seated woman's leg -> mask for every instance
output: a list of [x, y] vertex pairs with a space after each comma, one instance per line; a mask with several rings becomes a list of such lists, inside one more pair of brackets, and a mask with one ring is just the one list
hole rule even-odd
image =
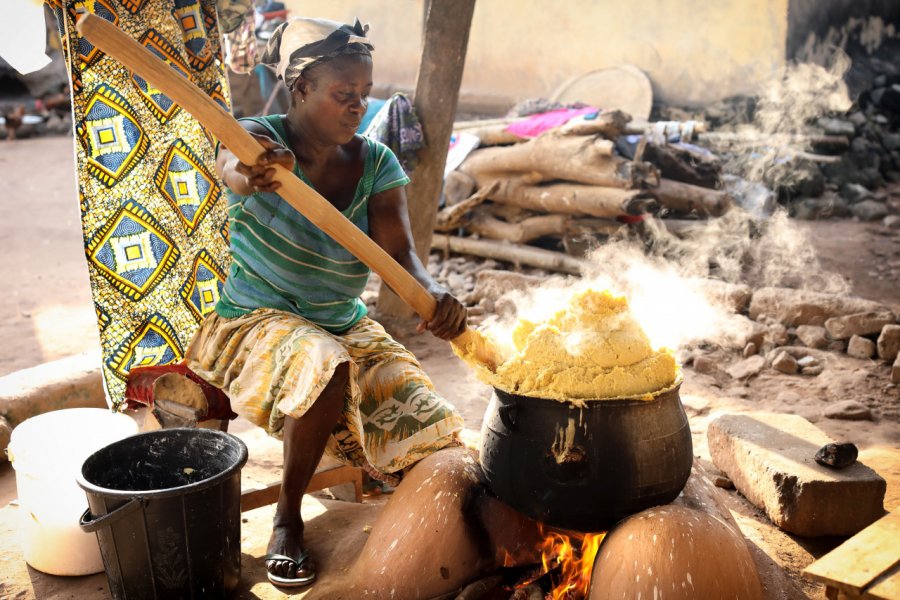
[[277, 576], [287, 578], [305, 578], [314, 574], [314, 565], [308, 561], [298, 566], [296, 559], [303, 551], [303, 524], [300, 512], [302, 496], [324, 452], [326, 444], [342, 412], [349, 379], [349, 363], [343, 363], [336, 368], [330, 381], [309, 409], [299, 419], [287, 415], [284, 420], [283, 439], [284, 463], [281, 489], [273, 522], [273, 530], [266, 553], [288, 556], [295, 560], [267, 560], [267, 569]]
[[301, 498], [329, 441], [337, 430], [346, 431], [346, 425], [338, 427], [355, 384], [356, 368], [346, 350], [336, 337], [297, 315], [269, 309], [261, 309], [240, 317], [227, 319], [214, 314], [205, 319], [187, 351], [186, 360], [189, 367], [204, 379], [227, 393], [234, 409], [239, 415], [284, 441], [284, 466], [282, 486], [268, 552], [285, 558], [267, 560], [270, 578], [297, 579], [301, 581], [277, 582], [287, 585], [298, 585], [312, 580], [313, 564], [309, 559], [296, 574], [303, 549], [303, 525], [300, 516]]
[[357, 462], [364, 463], [371, 475], [382, 478], [384, 474], [396, 474], [437, 451], [455, 442], [465, 422], [451, 403], [436, 393], [432, 383], [415, 358], [407, 349], [391, 338], [377, 322], [366, 318], [342, 336], [343, 344], [359, 369], [357, 380], [358, 394], [348, 411], [347, 420], [359, 434], [347, 444], [343, 444], [343, 436], [337, 435], [339, 448]]

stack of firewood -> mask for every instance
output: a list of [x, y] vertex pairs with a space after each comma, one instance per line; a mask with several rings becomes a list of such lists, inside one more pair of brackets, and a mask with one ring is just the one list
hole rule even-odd
[[[648, 142], [649, 136], [644, 136], [629, 160], [616, 151], [616, 140], [629, 133], [644, 133], [644, 128], [630, 124], [630, 117], [619, 110], [603, 111], [594, 118], [580, 117], [531, 139], [523, 139], [508, 131], [509, 119], [456, 123], [455, 131], [477, 135], [482, 142], [445, 181], [445, 205], [438, 215], [432, 247], [565, 272], [579, 271], [578, 249], [585, 245], [567, 243], [571, 240], [607, 236], [647, 215], [699, 218], [722, 215], [733, 205], [728, 193], [717, 189], [722, 170], [715, 159], [661, 143]], [[569, 253], [545, 250], [548, 237]], [[541, 238], [543, 249], [528, 245]]]

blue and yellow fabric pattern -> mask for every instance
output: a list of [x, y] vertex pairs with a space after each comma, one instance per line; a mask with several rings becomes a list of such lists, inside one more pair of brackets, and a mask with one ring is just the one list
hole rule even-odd
[[104, 377], [109, 400], [114, 407], [122, 404], [127, 374], [132, 367], [179, 362], [201, 319], [215, 309], [229, 266], [227, 221], [222, 190], [214, 171], [214, 140], [195, 119], [154, 86], [128, 70], [80, 36], [75, 28], [78, 14], [86, 10], [115, 24], [228, 109], [229, 101], [214, 0], [46, 0], [56, 17], [72, 88], [77, 179], [86, 252], [104, 360]]

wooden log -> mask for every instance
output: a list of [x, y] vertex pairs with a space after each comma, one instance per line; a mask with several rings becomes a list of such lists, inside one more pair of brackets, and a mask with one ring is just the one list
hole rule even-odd
[[458, 170], [454, 170], [448, 174], [444, 181], [444, 194], [445, 204], [449, 206], [460, 202], [470, 197], [477, 190], [477, 183], [474, 178], [465, 174]]
[[583, 185], [575, 183], [561, 183], [541, 185], [530, 185], [514, 180], [503, 181], [491, 197], [492, 201], [516, 205], [521, 208], [549, 213], [569, 214], [607, 218], [614, 218], [627, 215], [637, 215], [655, 211], [658, 206], [652, 195], [644, 190], [627, 190], [618, 188]]
[[479, 190], [474, 194], [465, 200], [442, 209], [437, 216], [435, 226], [435, 231], [450, 231], [464, 225], [467, 219], [467, 214], [473, 209], [486, 200], [488, 196], [496, 190], [499, 186], [499, 182], [495, 182]]
[[600, 113], [594, 118], [577, 117], [559, 128], [559, 132], [563, 135], [574, 135], [578, 136], [591, 135], [598, 135], [607, 139], [614, 140], [624, 133], [631, 117], [621, 110], [608, 110]]
[[498, 203], [492, 203], [487, 205], [495, 217], [501, 218], [509, 222], [515, 223], [535, 215], [537, 213], [512, 204]]
[[528, 242], [547, 235], [565, 235], [569, 230], [569, 217], [560, 214], [544, 215], [527, 218], [517, 223], [512, 223], [496, 218], [487, 211], [482, 210], [475, 212], [472, 218], [466, 225], [466, 230], [487, 239], [503, 240], [519, 244]]
[[526, 246], [494, 241], [480, 240], [440, 234], [434, 234], [431, 247], [434, 249], [495, 259], [513, 263], [527, 265], [552, 271], [573, 274], [580, 274], [585, 262], [562, 253]]
[[[594, 118], [577, 117], [557, 128], [550, 130], [561, 135], [578, 136], [598, 136], [612, 140], [623, 134], [630, 119], [630, 115], [618, 110], [602, 111]], [[510, 125], [528, 118], [507, 118], [460, 122], [454, 123], [454, 131], [463, 132], [479, 137], [482, 147], [513, 144], [528, 141], [528, 138], [523, 138], [508, 130]]]
[[527, 141], [528, 138], [523, 138], [507, 130], [508, 125], [502, 124], [500, 125], [489, 125], [481, 127], [471, 128], [464, 130], [465, 133], [477, 136], [480, 141], [480, 147], [509, 145]]
[[565, 136], [558, 133], [548, 132], [527, 142], [507, 147], [483, 148], [472, 152], [458, 169], [474, 178], [481, 186], [491, 180], [526, 175], [532, 183], [557, 180], [609, 187], [632, 189], [657, 185], [659, 173], [650, 165], [627, 160], [613, 155], [613, 142], [592, 136]]
[[[417, 76], [416, 88], [413, 103], [421, 122], [427, 145], [419, 155], [419, 164], [407, 189], [410, 224], [418, 256], [426, 264], [439, 201], [452, 127], [452, 121], [457, 105], [475, 0], [429, 0], [426, 4], [424, 20], [424, 43]], [[386, 283], [382, 283], [377, 306], [379, 313], [397, 316], [412, 316], [412, 312]]]
[[718, 185], [722, 175], [721, 161], [717, 158], [669, 145], [651, 144], [646, 145], [641, 160], [652, 163], [659, 169], [662, 178], [707, 188], [714, 188]]
[[581, 236], [597, 234], [612, 235], [627, 225], [614, 220], [594, 218], [576, 218], [566, 215], [558, 214], [530, 216], [522, 219], [509, 221], [495, 217], [492, 209], [497, 205], [483, 206], [474, 211], [474, 215], [465, 226], [466, 230], [484, 238], [509, 241], [513, 243], [525, 243], [544, 236]]
[[625, 223], [611, 219], [595, 218], [572, 218], [569, 223], [569, 229], [568, 234], [573, 235], [599, 234], [609, 236], [616, 234], [623, 228], [629, 226]]
[[733, 206], [733, 200], [727, 192], [705, 188], [663, 178], [660, 182], [659, 186], [652, 191], [661, 206], [680, 213], [687, 214], [694, 213], [705, 216], [721, 216]]

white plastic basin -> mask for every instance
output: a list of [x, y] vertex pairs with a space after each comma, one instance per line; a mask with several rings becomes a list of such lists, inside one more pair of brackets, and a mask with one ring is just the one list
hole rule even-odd
[[21, 538], [26, 562], [35, 569], [51, 574], [75, 576], [101, 572], [103, 567], [96, 535], [85, 533], [79, 527], [79, 519], [88, 506], [86, 496], [76, 483], [76, 477], [87, 457], [111, 443], [137, 433], [137, 423], [127, 415], [114, 413], [106, 409], [76, 408], [49, 412], [27, 419], [12, 431], [8, 452], [15, 473], [21, 519]]

